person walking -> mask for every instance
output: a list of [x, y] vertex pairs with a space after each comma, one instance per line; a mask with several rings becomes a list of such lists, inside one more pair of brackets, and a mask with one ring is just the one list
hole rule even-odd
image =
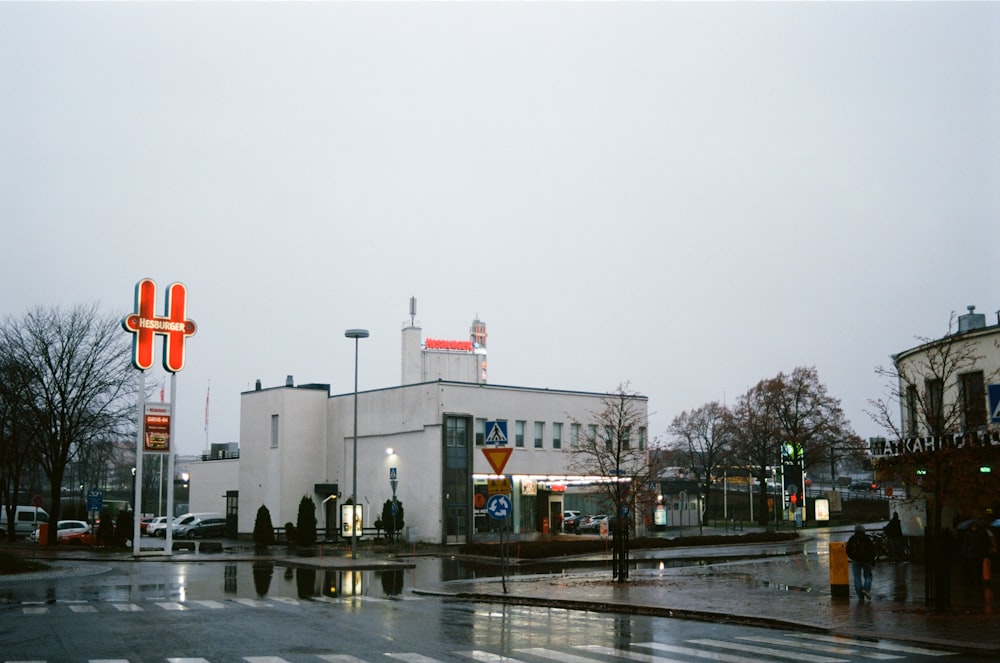
[[874, 558], [874, 544], [865, 532], [864, 525], [855, 525], [854, 533], [849, 539], [846, 546], [846, 553], [852, 564], [853, 581], [856, 594], [859, 600], [871, 599], [870, 592], [873, 578], [872, 571], [872, 562]]
[[894, 512], [890, 521], [883, 529], [889, 544], [890, 561], [895, 564], [903, 557], [904, 546], [904, 542], [900, 520], [897, 512]]

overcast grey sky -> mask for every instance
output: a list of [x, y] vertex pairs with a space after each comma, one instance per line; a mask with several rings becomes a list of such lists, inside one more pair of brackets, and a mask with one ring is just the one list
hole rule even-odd
[[400, 380], [400, 333], [414, 295], [425, 337], [464, 339], [475, 315], [487, 322], [490, 383], [605, 392], [626, 381], [650, 399], [651, 435], [661, 435], [679, 412], [716, 400], [731, 403], [758, 380], [813, 365], [862, 437], [881, 434], [863, 411], [886, 387], [873, 370], [920, 337], [945, 334], [950, 314], [973, 304], [996, 323], [1000, 202], [1000, 4], [996, 3], [585, 3], [302, 3], [0, 3], [0, 217], [4, 221], [0, 315], [21, 315], [29, 307], [99, 302], [111, 312], [130, 313], [135, 282], [155, 278], [160, 302], [168, 282], [183, 281], [189, 288], [189, 315], [200, 325], [178, 379], [179, 452], [198, 453], [205, 447], [205, 396], [211, 382], [209, 442], [239, 440], [239, 392], [263, 384], [330, 382], [334, 394], [352, 391], [354, 347], [343, 330], [365, 326], [372, 336], [360, 344], [360, 389], [395, 386]]

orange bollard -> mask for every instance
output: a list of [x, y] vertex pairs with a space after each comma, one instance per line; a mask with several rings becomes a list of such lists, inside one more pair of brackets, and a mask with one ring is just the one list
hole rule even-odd
[[849, 561], [846, 551], [846, 542], [831, 542], [829, 545], [829, 568], [831, 596], [835, 598], [850, 598], [850, 584]]

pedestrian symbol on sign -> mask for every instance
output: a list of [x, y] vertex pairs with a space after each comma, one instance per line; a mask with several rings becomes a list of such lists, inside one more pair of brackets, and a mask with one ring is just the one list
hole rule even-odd
[[505, 445], [508, 441], [506, 427], [506, 421], [487, 421], [485, 426], [486, 430], [486, 436], [485, 440], [487, 444]]

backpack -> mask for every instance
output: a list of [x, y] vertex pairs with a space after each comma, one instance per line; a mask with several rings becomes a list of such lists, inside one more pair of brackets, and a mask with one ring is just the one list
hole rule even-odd
[[862, 563], [871, 562], [874, 557], [874, 545], [870, 538], [865, 534], [853, 534], [847, 542], [846, 552], [849, 559]]

